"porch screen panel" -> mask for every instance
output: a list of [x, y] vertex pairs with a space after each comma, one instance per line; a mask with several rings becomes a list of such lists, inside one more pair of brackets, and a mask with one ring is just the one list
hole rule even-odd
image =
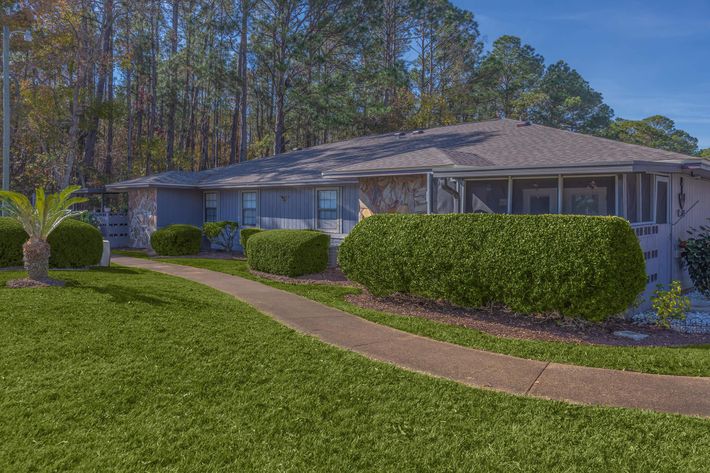
[[656, 223], [661, 224], [668, 224], [668, 214], [669, 192], [669, 183], [666, 181], [662, 181], [658, 180], [656, 188]]
[[508, 209], [508, 179], [501, 180], [490, 180], [470, 181], [466, 182], [466, 212], [473, 213], [507, 213]]
[[626, 218], [632, 223], [640, 222], [639, 203], [639, 197], [638, 174], [628, 174], [626, 177]]
[[653, 182], [652, 175], [643, 173], [641, 176], [641, 213], [643, 222], [652, 222], [652, 186]]
[[513, 202], [512, 209], [514, 214], [554, 214], [558, 213], [558, 178], [544, 178], [540, 179], [513, 179]]
[[568, 214], [601, 216], [612, 215], [616, 214], [616, 182], [614, 176], [600, 177], [593, 177], [563, 178], [563, 213]]

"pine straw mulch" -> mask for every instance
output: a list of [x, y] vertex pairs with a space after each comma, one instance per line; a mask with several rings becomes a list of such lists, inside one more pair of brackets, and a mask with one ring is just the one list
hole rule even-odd
[[[499, 305], [480, 309], [459, 307], [443, 301], [434, 301], [410, 295], [398, 294], [386, 297], [376, 297], [363, 290], [362, 294], [345, 296], [347, 301], [364, 308], [411, 317], [418, 317], [453, 325], [471, 328], [496, 336], [516, 339], [550, 341], [621, 346], [677, 346], [703, 344], [710, 344], [710, 334], [686, 334], [653, 326], [643, 326], [632, 323], [621, 317], [614, 317], [602, 323], [595, 323], [583, 320], [567, 318], [554, 314], [519, 314]], [[648, 335], [645, 339], [638, 341], [614, 335], [613, 332], [627, 330]]]
[[8, 280], [5, 286], [12, 289], [33, 288], [60, 287], [66, 286], [64, 281], [56, 280], [49, 278], [41, 280], [34, 280], [27, 278], [21, 278], [23, 279]]

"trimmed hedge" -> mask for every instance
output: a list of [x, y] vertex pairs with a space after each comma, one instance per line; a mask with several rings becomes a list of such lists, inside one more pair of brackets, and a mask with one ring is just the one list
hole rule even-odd
[[174, 224], [158, 230], [151, 234], [150, 241], [151, 246], [159, 256], [174, 256], [197, 255], [200, 250], [202, 238], [202, 231], [197, 227], [191, 225], [181, 224]]
[[27, 241], [28, 237], [21, 224], [14, 219], [7, 217], [0, 217], [0, 267], [14, 267], [23, 265], [23, 254], [22, 245]]
[[[103, 250], [103, 238], [98, 229], [86, 223], [73, 219], [66, 219], [47, 237], [51, 248], [50, 267], [57, 268], [80, 268], [99, 264]], [[29, 238], [20, 223], [11, 218], [3, 217], [0, 221], [0, 267], [17, 266], [23, 266], [23, 253], [22, 246]]]
[[324, 233], [308, 230], [269, 230], [256, 233], [248, 237], [248, 243], [247, 259], [250, 268], [264, 272], [294, 277], [324, 271], [327, 267], [330, 236]]
[[74, 219], [66, 219], [50, 234], [47, 240], [51, 249], [50, 266], [56, 268], [78, 268], [99, 265], [103, 250], [103, 237], [97, 228], [87, 223]]
[[262, 229], [258, 228], [243, 228], [240, 232], [240, 245], [245, 256], [247, 253], [247, 243], [249, 238], [253, 235], [257, 233], [262, 232]]
[[500, 302], [513, 310], [524, 313], [556, 312], [597, 321], [622, 312], [634, 303], [646, 285], [645, 261], [638, 241], [628, 222], [620, 217], [597, 217], [566, 215], [514, 215], [452, 214], [448, 215], [376, 215], [361, 221], [345, 239], [339, 249], [339, 264], [349, 278], [366, 286], [373, 294], [381, 296], [397, 292], [415, 294], [426, 298], [447, 300], [459, 305], [478, 307]]

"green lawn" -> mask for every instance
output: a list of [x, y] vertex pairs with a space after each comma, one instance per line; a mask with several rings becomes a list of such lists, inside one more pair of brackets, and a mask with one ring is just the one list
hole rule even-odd
[[[705, 471], [710, 459], [710, 420], [621, 409], [592, 408], [492, 393], [397, 369], [297, 334], [235, 299], [195, 283], [150, 272], [115, 267], [109, 270], [54, 272], [53, 277], [67, 280], [67, 288], [0, 290], [0, 471], [396, 471]], [[0, 272], [0, 285], [21, 273]]]
[[487, 334], [474, 329], [451, 325], [416, 317], [408, 317], [363, 308], [345, 301], [345, 295], [357, 293], [357, 289], [338, 286], [284, 284], [256, 277], [249, 272], [246, 261], [185, 258], [161, 258], [162, 261], [209, 269], [257, 280], [278, 288], [293, 292], [373, 321], [409, 332], [452, 343], [526, 358], [597, 367], [653, 373], [698, 376], [710, 376], [710, 345], [676, 348], [670, 347], [617, 347], [572, 343], [508, 339]]

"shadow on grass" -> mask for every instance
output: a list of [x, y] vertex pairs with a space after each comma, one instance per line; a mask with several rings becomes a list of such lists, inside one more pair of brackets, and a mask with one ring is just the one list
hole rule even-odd
[[157, 306], [163, 306], [176, 303], [180, 303], [180, 299], [171, 299], [162, 298], [145, 294], [143, 291], [136, 288], [128, 288], [124, 286], [113, 284], [109, 284], [101, 286], [90, 285], [73, 280], [67, 282], [67, 287], [72, 287], [89, 290], [102, 295], [108, 296], [112, 302], [118, 303], [139, 302]]

